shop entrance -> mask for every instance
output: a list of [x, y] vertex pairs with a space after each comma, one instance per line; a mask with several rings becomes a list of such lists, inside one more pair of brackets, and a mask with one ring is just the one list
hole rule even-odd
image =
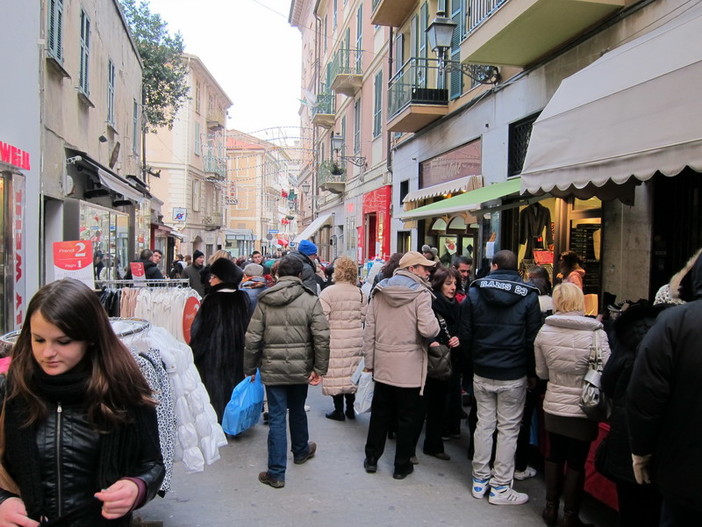
[[379, 253], [378, 226], [377, 213], [371, 213], [366, 215], [365, 229], [366, 235], [365, 245], [367, 253], [365, 258], [370, 260], [375, 259]]

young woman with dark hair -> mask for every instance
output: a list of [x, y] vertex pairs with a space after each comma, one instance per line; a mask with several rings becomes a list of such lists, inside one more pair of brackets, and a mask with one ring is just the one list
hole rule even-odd
[[[160, 450], [156, 414], [150, 389], [131, 354], [114, 333], [107, 316], [93, 291], [77, 280], [64, 279], [47, 285], [40, 289], [29, 303], [24, 325], [12, 352], [12, 361], [6, 378], [0, 376], [0, 396], [3, 400], [5, 453], [1, 463], [18, 488], [0, 488], [0, 524], [35, 527], [39, 521], [58, 520], [62, 526], [128, 526], [131, 521], [131, 512], [154, 497], [165, 474]], [[11, 481], [4, 480], [3, 487], [12, 487]]]

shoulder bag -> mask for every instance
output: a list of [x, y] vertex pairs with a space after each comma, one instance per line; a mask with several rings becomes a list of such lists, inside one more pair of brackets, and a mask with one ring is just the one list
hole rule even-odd
[[[428, 364], [427, 377], [443, 381], [450, 378], [452, 374], [451, 351], [447, 345], [439, 344], [439, 346], [429, 346], [428, 351]], [[442, 331], [445, 332], [447, 338], [450, 339], [445, 320], [441, 316], [437, 314], [437, 318], [439, 322]]]
[[611, 407], [610, 402], [601, 389], [601, 380], [603, 368], [602, 354], [599, 339], [599, 335], [598, 331], [594, 331], [588, 361], [588, 370], [583, 379], [581, 399], [579, 404], [580, 408], [590, 420], [597, 422], [605, 421], [609, 418], [611, 411]]

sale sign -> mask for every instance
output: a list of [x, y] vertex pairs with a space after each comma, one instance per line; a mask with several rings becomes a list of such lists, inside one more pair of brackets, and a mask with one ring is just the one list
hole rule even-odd
[[191, 328], [195, 317], [200, 307], [200, 301], [195, 297], [189, 297], [186, 302], [184, 307], [182, 320], [184, 340], [189, 344], [191, 337]]
[[93, 253], [92, 243], [84, 241], [65, 241], [63, 242], [54, 242], [53, 247], [54, 271], [54, 277], [58, 280], [64, 278], [73, 278], [83, 282], [94, 290]]

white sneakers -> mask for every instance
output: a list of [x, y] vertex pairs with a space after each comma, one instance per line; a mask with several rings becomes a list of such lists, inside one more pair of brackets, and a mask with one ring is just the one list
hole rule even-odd
[[488, 487], [489, 481], [488, 479], [482, 479], [473, 477], [472, 480], [472, 489], [471, 487], [472, 496], [477, 499], [482, 499], [488, 491]]
[[527, 466], [524, 471], [514, 471], [514, 479], [521, 481], [534, 477], [537, 473], [536, 469], [530, 466]]
[[520, 505], [526, 503], [529, 499], [527, 494], [518, 492], [513, 489], [510, 486], [505, 485], [499, 486], [491, 487], [488, 499], [488, 502], [493, 505]]
[[489, 479], [484, 479], [473, 477], [471, 491], [473, 497], [477, 499], [481, 499], [489, 492], [488, 502], [493, 505], [520, 505], [528, 502], [528, 494], [517, 492], [508, 485], [504, 485], [491, 487], [489, 484]]

